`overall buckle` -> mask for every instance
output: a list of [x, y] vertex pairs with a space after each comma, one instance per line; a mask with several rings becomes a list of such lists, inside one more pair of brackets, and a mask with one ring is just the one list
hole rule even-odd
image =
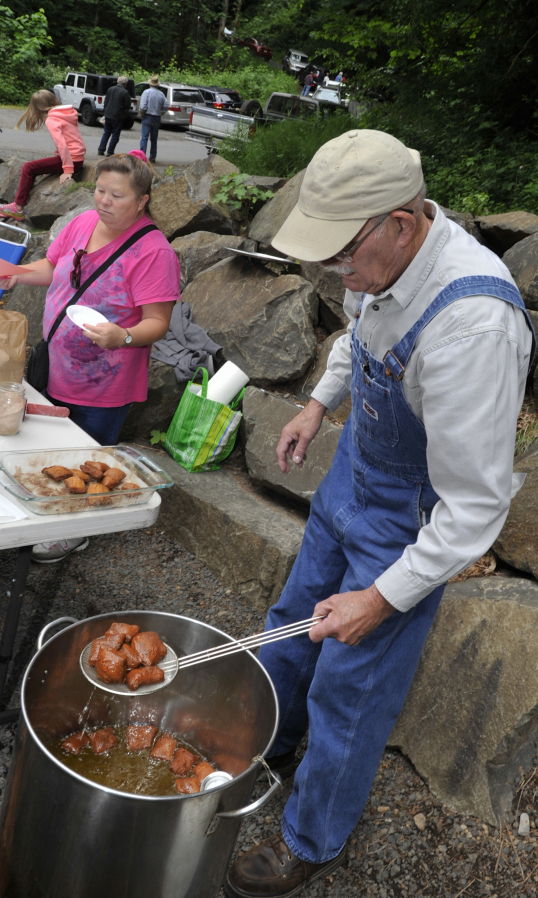
[[393, 376], [397, 382], [403, 379], [406, 368], [398, 359], [395, 355], [392, 350], [388, 350], [383, 357], [383, 361], [385, 364], [385, 374], [388, 376]]

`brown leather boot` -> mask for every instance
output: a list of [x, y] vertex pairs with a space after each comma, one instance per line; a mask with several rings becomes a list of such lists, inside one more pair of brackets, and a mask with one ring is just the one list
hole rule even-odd
[[315, 864], [306, 862], [295, 856], [287, 846], [280, 833], [264, 840], [237, 860], [229, 870], [223, 888], [229, 898], [288, 898], [299, 893], [306, 885], [321, 877], [328, 875], [339, 867], [345, 859], [346, 847], [334, 858], [322, 864]]

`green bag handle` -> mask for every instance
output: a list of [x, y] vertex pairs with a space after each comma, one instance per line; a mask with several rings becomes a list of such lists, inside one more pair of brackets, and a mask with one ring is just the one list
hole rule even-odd
[[206, 368], [199, 366], [196, 370], [192, 380], [187, 384], [187, 389], [192, 385], [198, 386], [198, 384], [195, 384], [195, 379], [199, 371], [203, 372], [202, 373], [202, 390], [201, 394], [202, 398], [207, 399], [208, 379], [208, 372]]
[[[196, 371], [192, 380], [187, 384], [187, 389], [192, 385], [199, 386], [195, 382], [195, 378], [200, 370], [202, 373], [202, 386], [201, 397], [207, 400], [208, 380], [208, 370], [201, 366]], [[228, 407], [234, 410], [242, 400], [247, 387], [243, 387], [230, 403]]]

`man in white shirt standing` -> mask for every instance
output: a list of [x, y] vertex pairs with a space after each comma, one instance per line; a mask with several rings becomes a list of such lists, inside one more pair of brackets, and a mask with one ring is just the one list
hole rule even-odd
[[356, 129], [324, 145], [308, 165], [297, 204], [272, 242], [277, 249], [305, 261], [318, 261], [342, 275], [346, 290], [344, 306], [350, 320], [347, 334], [334, 343], [326, 371], [306, 408], [284, 428], [276, 453], [283, 472], [306, 461], [306, 449], [318, 431], [325, 411], [335, 409], [351, 390], [353, 411], [343, 430], [331, 468], [314, 498], [301, 550], [279, 602], [268, 613], [267, 630], [322, 614], [307, 636], [294, 637], [263, 647], [259, 655], [277, 690], [282, 715], [269, 766], [287, 776], [293, 772], [295, 749], [308, 729], [308, 749], [295, 774], [294, 788], [282, 817], [282, 833], [260, 843], [236, 861], [228, 874], [224, 890], [234, 898], [292, 896], [317, 878], [326, 876], [343, 863], [347, 838], [360, 817], [386, 743], [405, 698], [447, 580], [481, 556], [500, 532], [510, 505], [515, 431], [534, 343], [533, 329], [512, 278], [502, 261], [447, 218], [436, 204], [426, 199], [419, 154], [383, 132]]

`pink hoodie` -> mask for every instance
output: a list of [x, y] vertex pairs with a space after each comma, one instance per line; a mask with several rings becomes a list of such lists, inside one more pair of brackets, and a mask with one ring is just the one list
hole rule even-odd
[[74, 162], [84, 160], [86, 149], [78, 125], [78, 114], [72, 105], [60, 105], [49, 110], [45, 123], [56, 146], [56, 154], [61, 157], [64, 174], [72, 174], [74, 170]]

